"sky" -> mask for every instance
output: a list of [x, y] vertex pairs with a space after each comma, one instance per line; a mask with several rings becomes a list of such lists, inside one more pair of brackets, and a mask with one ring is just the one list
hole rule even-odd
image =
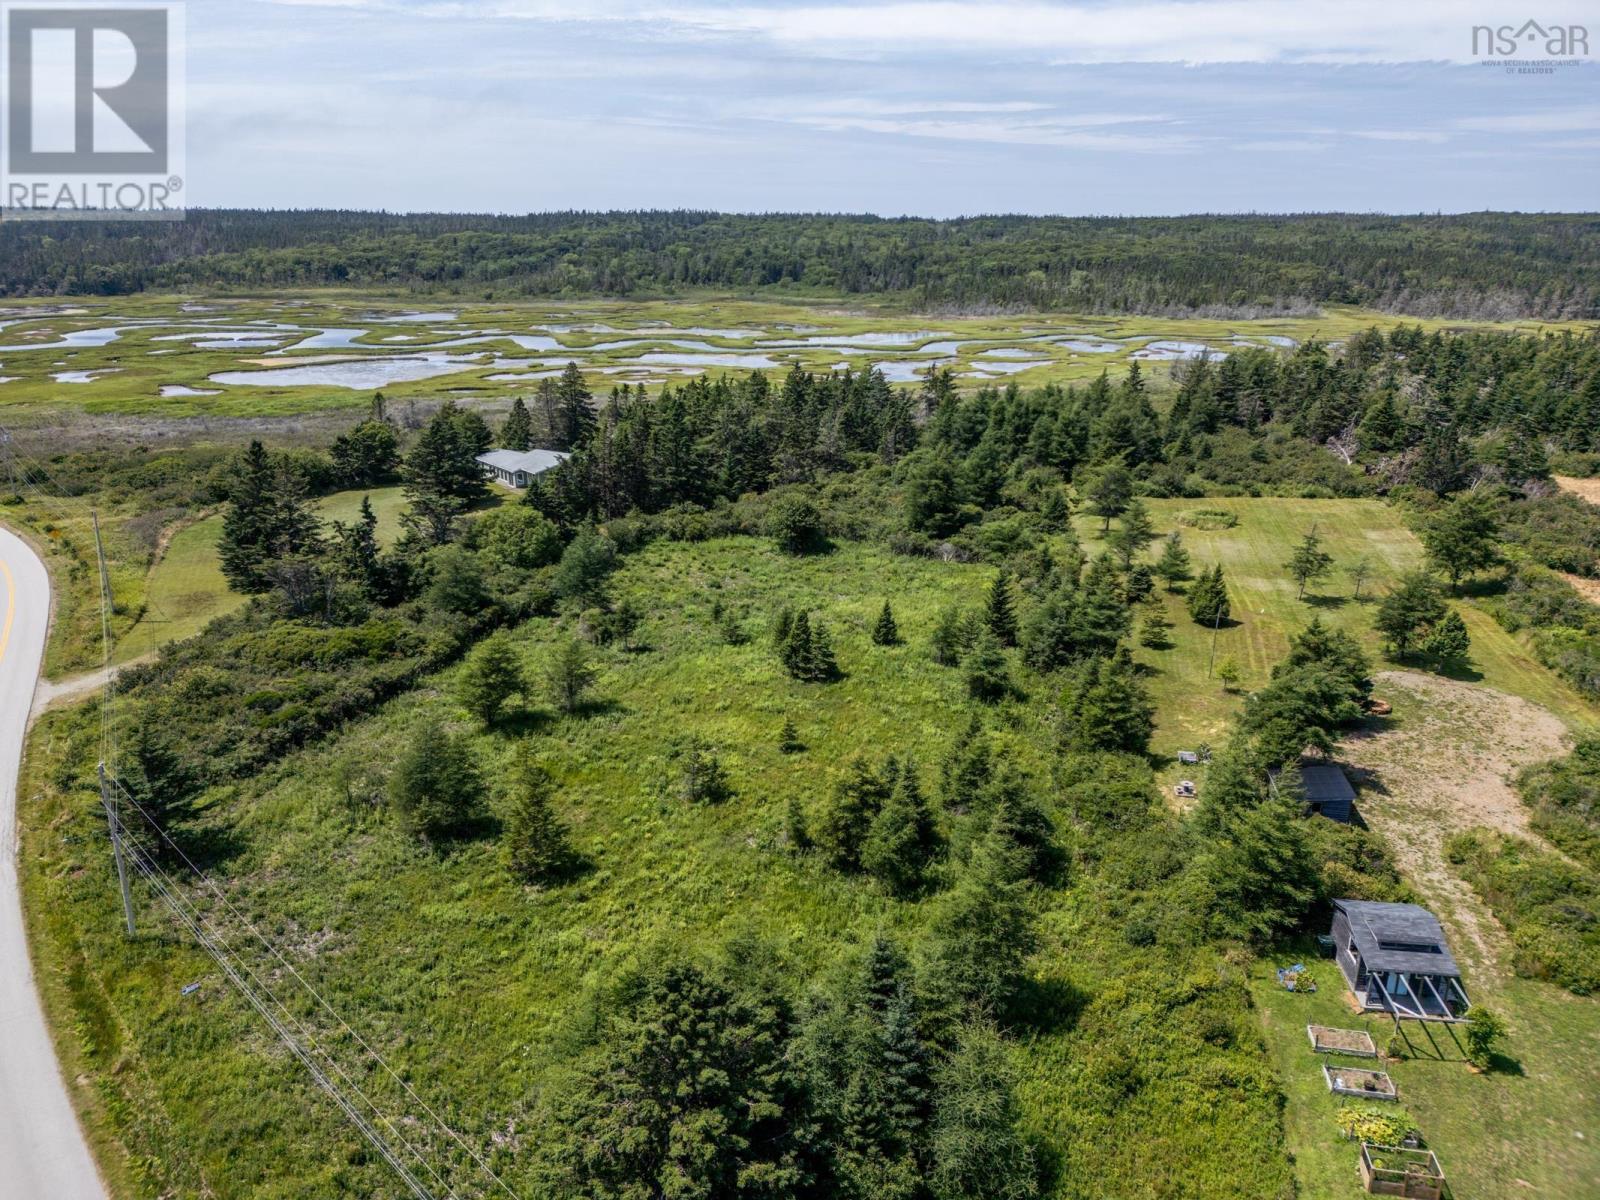
[[[1503, 55], [1473, 55], [1473, 26], [1582, 25], [1600, 52], [1600, 6], [1592, 0], [1142, 0], [1123, 4], [906, 0], [841, 4], [697, 0], [189, 0], [187, 201], [191, 206], [310, 207], [491, 212], [635, 208], [855, 212], [943, 217], [996, 212], [1151, 215], [1201, 212], [1595, 210], [1600, 192], [1600, 55], [1583, 53], [1542, 75], [1506, 70]], [[1549, 59], [1536, 36], [1516, 57]]]

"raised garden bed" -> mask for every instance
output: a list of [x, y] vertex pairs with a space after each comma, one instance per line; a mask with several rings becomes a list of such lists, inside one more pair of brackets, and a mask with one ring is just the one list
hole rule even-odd
[[1411, 1200], [1441, 1200], [1446, 1193], [1446, 1181], [1438, 1159], [1429, 1151], [1395, 1147], [1385, 1147], [1363, 1142], [1360, 1153], [1360, 1170], [1364, 1190], [1372, 1194], [1407, 1197]]
[[1374, 1100], [1398, 1100], [1398, 1090], [1387, 1072], [1352, 1067], [1324, 1065], [1322, 1070], [1330, 1091], [1336, 1094]]
[[1377, 1058], [1376, 1046], [1370, 1034], [1363, 1030], [1342, 1029], [1309, 1024], [1306, 1028], [1313, 1050], [1319, 1053], [1336, 1053], [1361, 1057]]

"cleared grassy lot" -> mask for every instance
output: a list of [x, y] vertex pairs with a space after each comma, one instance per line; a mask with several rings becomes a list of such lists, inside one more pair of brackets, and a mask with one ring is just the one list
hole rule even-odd
[[[125, 663], [158, 649], [163, 644], [193, 636], [211, 620], [236, 609], [246, 598], [229, 590], [217, 560], [216, 546], [222, 530], [222, 514], [213, 514], [184, 525], [172, 536], [144, 582], [144, 613], [134, 625], [115, 642], [114, 659]], [[363, 496], [369, 496], [378, 522], [379, 539], [385, 543], [397, 536], [404, 500], [400, 487], [341, 492], [319, 501], [315, 508], [325, 521], [354, 522]]]
[[[1152, 748], [1161, 755], [1202, 742], [1219, 743], [1246, 693], [1261, 686], [1287, 650], [1288, 638], [1315, 618], [1357, 635], [1381, 667], [1381, 641], [1371, 628], [1378, 598], [1399, 573], [1422, 565], [1423, 548], [1392, 507], [1375, 500], [1238, 499], [1155, 500], [1148, 503], [1160, 533], [1179, 530], [1197, 570], [1221, 562], [1229, 588], [1233, 621], [1216, 632], [1215, 663], [1232, 659], [1241, 670], [1236, 694], [1226, 693], [1214, 674], [1208, 679], [1213, 631], [1190, 620], [1181, 594], [1156, 591], [1174, 628], [1171, 649], [1136, 651], [1151, 672], [1147, 680], [1159, 705], [1158, 727]], [[1548, 708], [1573, 727], [1591, 727], [1600, 721], [1600, 712], [1534, 659], [1518, 638], [1501, 629], [1472, 598], [1456, 600], [1472, 636], [1472, 661], [1466, 677]], [[1314, 528], [1336, 563], [1334, 574], [1311, 586], [1302, 601], [1285, 567], [1297, 541]], [[1239, 524], [1227, 529], [1195, 529], [1181, 519], [1198, 509], [1219, 509], [1236, 515]], [[1364, 555], [1372, 565], [1359, 602], [1353, 599], [1351, 582], [1342, 571]], [[1100, 552], [1099, 520], [1082, 518], [1078, 533], [1090, 555]]]

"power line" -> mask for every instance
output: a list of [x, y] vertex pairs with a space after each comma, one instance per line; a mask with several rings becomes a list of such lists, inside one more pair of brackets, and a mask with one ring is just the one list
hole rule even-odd
[[[173, 882], [142, 847], [129, 843], [136, 868], [227, 976], [255, 1011], [267, 1022], [320, 1086], [401, 1178], [417, 1200], [434, 1200], [433, 1194], [414, 1175], [363, 1114], [339, 1088], [312, 1055], [246, 981], [236, 965], [208, 934], [204, 917], [186, 910]], [[344, 1072], [325, 1050], [321, 1052], [349, 1087], [393, 1130], [393, 1124]], [[314, 1048], [315, 1041], [264, 983], [260, 985], [272, 1000], [302, 1031]], [[437, 1175], [420, 1152], [395, 1131], [395, 1136], [437, 1181]], [[260, 984], [259, 978], [248, 965], [241, 963], [244, 971]], [[455, 1194], [439, 1181], [452, 1198]]]
[[[112, 769], [118, 758], [115, 679], [111, 667], [111, 619], [113, 603], [97, 513], [90, 511], [98, 568], [105, 684], [101, 708], [101, 792], [122, 890], [129, 935], [133, 934], [133, 908], [127, 885], [127, 863], [132, 866], [206, 951], [259, 1016], [264, 1019], [321, 1088], [403, 1181], [415, 1200], [457, 1200], [457, 1192], [441, 1177], [426, 1155], [403, 1135], [392, 1120], [346, 1071], [327, 1045], [319, 1045], [316, 1032], [290, 1009], [237, 950], [224, 931], [184, 897], [181, 885], [161, 867], [156, 855], [119, 819], [117, 796], [131, 806], [221, 904], [360, 1048], [428, 1117], [432, 1128], [456, 1143], [504, 1194], [517, 1200], [517, 1195], [494, 1171], [480, 1153], [458, 1134], [333, 1007], [185, 853], [131, 793]], [[48, 485], [15, 456], [10, 431], [0, 424], [0, 447], [15, 488], [18, 478], [49, 517], [62, 524], [71, 519], [58, 505], [65, 497], [50, 495], [49, 486], [65, 491], [43, 466]], [[437, 1193], [422, 1181], [361, 1108], [364, 1104], [438, 1187]]]
[[516, 1200], [517, 1194], [493, 1169], [484, 1158], [443, 1119], [388, 1062], [376, 1049], [372, 1047], [259, 929], [228, 897], [226, 893], [194, 863], [147, 809], [137, 800], [119, 780], [112, 779], [113, 786], [159, 838], [180, 858], [194, 876], [306, 992], [373, 1061], [430, 1119], [447, 1138], [459, 1145], [504, 1194]]

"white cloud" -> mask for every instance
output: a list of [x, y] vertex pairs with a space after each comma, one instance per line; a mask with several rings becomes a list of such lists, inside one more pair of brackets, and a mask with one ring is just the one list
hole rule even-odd
[[[619, 0], [592, 0], [580, 7], [551, 0], [434, 0], [408, 4], [395, 0], [267, 0], [274, 4], [368, 10], [447, 20], [492, 20], [572, 23], [601, 22], [623, 29], [637, 27], [641, 36], [751, 36], [803, 53], [890, 58], [910, 53], [1019, 54], [1065, 64], [1125, 62], [1297, 62], [1326, 64], [1472, 60], [1472, 26], [1517, 23], [1525, 14], [1508, 12], [1505, 0], [1347, 0], [1337, 5], [1307, 3], [1303, 0], [1137, 0], [1129, 4], [1050, 3], [1043, 0], [890, 0], [880, 3], [629, 4]], [[1545, 25], [1593, 22], [1593, 0], [1541, 0], [1537, 16]]]
[[1454, 125], [1461, 130], [1488, 132], [1529, 133], [1591, 132], [1600, 130], [1600, 108], [1577, 108], [1562, 110], [1548, 110], [1501, 114], [1458, 119]]

